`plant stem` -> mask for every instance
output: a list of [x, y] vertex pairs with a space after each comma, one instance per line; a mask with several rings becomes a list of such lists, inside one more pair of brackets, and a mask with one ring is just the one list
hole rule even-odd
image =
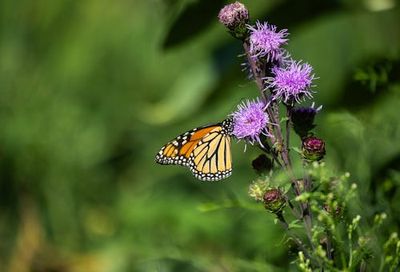
[[249, 64], [253, 75], [257, 85], [260, 91], [261, 97], [263, 98], [264, 102], [267, 102], [267, 97], [265, 96], [264, 89], [263, 77], [264, 77], [263, 71], [260, 72], [263, 74], [259, 74], [258, 71], [256, 62], [251, 56], [249, 52], [249, 45], [248, 40], [243, 41], [243, 45], [247, 58]]
[[[272, 123], [274, 128], [271, 132], [273, 133], [273, 139], [271, 140], [273, 145], [277, 145], [279, 151], [282, 159], [284, 168], [288, 173], [294, 188], [296, 196], [298, 196], [302, 193], [300, 189], [294, 174], [293, 171], [290, 159], [288, 145], [288, 138], [284, 144], [284, 139], [282, 133], [279, 117], [279, 108], [276, 101], [270, 101], [269, 105], [266, 110]], [[265, 89], [263, 78], [265, 77], [265, 69], [258, 69], [256, 61], [251, 55], [249, 51], [249, 44], [247, 39], [243, 43], [243, 47], [252, 73], [261, 95], [263, 100], [267, 105], [268, 99], [264, 91]], [[303, 220], [308, 239], [309, 239], [310, 245], [314, 248], [312, 240], [312, 225], [311, 214], [308, 202], [304, 203], [300, 203], [300, 208], [302, 212]], [[289, 122], [285, 125], [289, 126]], [[287, 134], [289, 133], [287, 128]]]
[[264, 146], [259, 145], [257, 146], [267, 154], [272, 154], [273, 159], [273, 163], [275, 161], [280, 165], [278, 166], [283, 167], [282, 163], [280, 162], [279, 158], [274, 150], [272, 149], [271, 148], [267, 142], [263, 141], [263, 144]]
[[298, 211], [293, 205], [290, 201], [291, 200], [288, 200], [289, 208], [291, 209], [292, 213], [296, 219], [297, 218], [299, 220], [303, 219], [302, 218], [302, 216]]
[[288, 151], [288, 154], [290, 151], [289, 145], [290, 139], [290, 125], [291, 115], [291, 111], [293, 107], [289, 105], [287, 105], [286, 108], [286, 119], [287, 117], [286, 124], [286, 147]]
[[310, 260], [311, 256], [308, 251], [307, 249], [302, 242], [300, 238], [299, 238], [294, 234], [291, 231], [288, 224], [284, 218], [282, 212], [280, 212], [276, 214], [278, 220], [287, 233], [293, 240], [296, 244], [304, 253]]

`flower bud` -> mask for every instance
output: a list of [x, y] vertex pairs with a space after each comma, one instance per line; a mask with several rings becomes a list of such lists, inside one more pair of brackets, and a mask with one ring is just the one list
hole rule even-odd
[[304, 192], [306, 190], [306, 186], [305, 181], [304, 179], [299, 179], [295, 180], [295, 183], [292, 183], [292, 187], [294, 186], [298, 187], [297, 188], [300, 192]]
[[262, 154], [252, 161], [252, 166], [255, 171], [259, 174], [261, 174], [266, 173], [272, 169], [272, 161], [264, 154]]
[[265, 180], [259, 179], [255, 181], [249, 186], [249, 190], [248, 192], [250, 197], [254, 198], [257, 201], [263, 201], [263, 197], [266, 190], [267, 190], [268, 182]]
[[240, 2], [236, 1], [235, 3], [229, 4], [222, 8], [219, 13], [218, 18], [221, 23], [229, 29], [231, 33], [234, 37], [242, 40], [246, 37], [248, 32], [246, 25], [249, 20], [249, 13], [246, 7]]
[[333, 217], [336, 218], [338, 218], [342, 216], [343, 212], [343, 208], [339, 205], [338, 204], [332, 205], [324, 204], [323, 207], [324, 210]]
[[302, 154], [304, 158], [305, 159], [309, 161], [317, 161], [321, 160], [324, 156], [326, 152], [325, 149], [325, 143], [323, 140], [313, 136], [305, 138], [304, 137], [302, 144]]
[[271, 188], [267, 190], [266, 190], [263, 197], [264, 207], [269, 211], [273, 213], [277, 213], [281, 211], [285, 207], [286, 203], [286, 199], [283, 193], [280, 189], [276, 188]]
[[290, 113], [294, 131], [302, 138], [306, 137], [311, 130], [315, 127], [314, 120], [315, 116], [321, 108], [322, 106], [319, 107], [315, 109], [313, 104], [311, 107], [301, 107], [292, 109]]

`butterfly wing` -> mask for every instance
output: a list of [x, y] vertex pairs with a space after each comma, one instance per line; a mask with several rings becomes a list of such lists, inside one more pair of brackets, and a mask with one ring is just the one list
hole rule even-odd
[[191, 158], [191, 154], [194, 149], [201, 139], [203, 137], [218, 126], [214, 125], [215, 126], [211, 126], [200, 128], [196, 128], [186, 132], [180, 135], [163, 146], [156, 156], [156, 162], [160, 164], [174, 164], [186, 166], [189, 166], [189, 161]]
[[191, 158], [189, 167], [196, 178], [205, 181], [217, 181], [229, 177], [232, 171], [231, 152], [231, 140], [230, 136], [224, 133], [221, 127], [218, 127], [210, 132], [198, 142], [198, 143], [191, 154]]
[[209, 126], [200, 128], [196, 128], [185, 133], [177, 137], [163, 146], [156, 156], [156, 162], [162, 164], [174, 164], [186, 166], [190, 169], [196, 178], [205, 181], [216, 181], [230, 176], [232, 168], [231, 160], [230, 143], [231, 141], [230, 136], [221, 124]]

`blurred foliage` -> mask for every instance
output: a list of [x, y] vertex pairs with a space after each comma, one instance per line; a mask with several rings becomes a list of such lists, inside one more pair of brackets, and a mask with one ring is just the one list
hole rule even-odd
[[[202, 1], [166, 0], [140, 1], [2, 0], [0, 4], [0, 182], [0, 271], [286, 271], [296, 267], [286, 260], [291, 253], [284, 243], [280, 229], [262, 209], [249, 208], [248, 185], [255, 176], [250, 163], [259, 153], [254, 147], [243, 153], [243, 143], [233, 145], [234, 173], [228, 181], [209, 184], [197, 182], [187, 170], [179, 167], [162, 167], [154, 163], [154, 155], [167, 140], [189, 128], [222, 120], [244, 98], [257, 96], [256, 88], [240, 70], [240, 45], [230, 37], [215, 18], [223, 1]], [[396, 0], [277, 1], [245, 1], [253, 18], [266, 19], [291, 33], [289, 47], [294, 57], [312, 63], [318, 77], [315, 101], [325, 106], [317, 121], [317, 132], [327, 143], [327, 162], [332, 168], [351, 172], [362, 193], [363, 213], [367, 217], [384, 210], [388, 215], [387, 232], [399, 230], [400, 184], [400, 125], [398, 111], [400, 104], [399, 64], [400, 54], [400, 5]], [[204, 209], [206, 203], [216, 203], [222, 208]]]

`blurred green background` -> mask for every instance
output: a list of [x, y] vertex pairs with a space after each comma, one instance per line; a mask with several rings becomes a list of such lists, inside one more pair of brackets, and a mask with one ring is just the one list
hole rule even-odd
[[[273, 216], [254, 205], [247, 195], [248, 184], [256, 177], [250, 163], [260, 152], [250, 146], [244, 154], [244, 143], [233, 144], [234, 172], [228, 180], [215, 183], [200, 183], [183, 167], [164, 167], [154, 163], [154, 156], [163, 144], [186, 129], [223, 120], [243, 99], [257, 96], [256, 86], [241, 72], [240, 43], [230, 36], [215, 17], [226, 1], [122, 0], [112, 1], [74, 0], [1, 0], [0, 9], [0, 271], [287, 271], [294, 268], [280, 226], [273, 224]], [[400, 3], [394, 0], [337, 0], [321, 1], [245, 0], [253, 19], [267, 20], [291, 32], [288, 48], [294, 57], [312, 64], [317, 75], [315, 101], [325, 107], [317, 120], [317, 134], [327, 141], [327, 164], [338, 172], [349, 171], [359, 186], [367, 216], [379, 211], [386, 211], [390, 218], [387, 231], [399, 229], [400, 197]]]

